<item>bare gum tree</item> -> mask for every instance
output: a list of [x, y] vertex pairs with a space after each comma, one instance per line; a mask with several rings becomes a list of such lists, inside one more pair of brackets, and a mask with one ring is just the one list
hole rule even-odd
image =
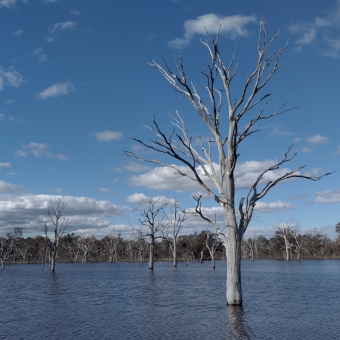
[[134, 230], [139, 233], [141, 237], [145, 238], [149, 244], [149, 269], [153, 269], [154, 259], [154, 251], [155, 243], [156, 239], [162, 237], [162, 232], [164, 228], [164, 221], [165, 215], [164, 208], [169, 204], [167, 203], [161, 202], [161, 195], [157, 198], [147, 198], [138, 204], [139, 207], [135, 210], [139, 210], [142, 217], [139, 221], [148, 231], [144, 233], [140, 230]]
[[168, 220], [163, 231], [163, 238], [168, 242], [169, 246], [172, 256], [173, 262], [173, 266], [176, 267], [177, 265], [177, 248], [179, 233], [182, 227], [183, 222], [186, 220], [186, 212], [181, 210], [178, 204], [179, 203], [176, 198], [174, 204], [170, 208], [170, 212], [167, 216]]
[[[272, 187], [283, 181], [295, 178], [303, 178], [315, 181], [328, 174], [320, 176], [311, 176], [303, 175], [299, 172], [305, 165], [300, 166], [277, 177], [262, 186], [264, 175], [273, 172], [294, 158], [296, 154], [290, 155], [291, 145], [282, 158], [259, 174], [247, 195], [240, 200], [239, 205], [235, 201], [235, 170], [239, 156], [238, 148], [245, 139], [257, 131], [254, 126], [259, 122], [291, 110], [285, 107], [287, 100], [275, 111], [265, 116], [266, 101], [270, 94], [261, 93], [270, 80], [283, 65], [279, 58], [287, 45], [274, 52], [269, 51], [278, 35], [277, 33], [269, 42], [262, 21], [259, 28], [258, 46], [258, 57], [255, 67], [248, 75], [238, 99], [234, 99], [231, 89], [231, 85], [237, 72], [237, 67], [234, 63], [237, 44], [229, 65], [225, 64], [221, 55], [218, 42], [219, 33], [214, 41], [208, 33], [206, 40], [201, 40], [202, 44], [207, 48], [210, 65], [204, 68], [202, 73], [206, 81], [206, 87], [210, 104], [206, 104], [196, 85], [188, 82], [181, 57], [176, 61], [177, 73], [173, 72], [165, 61], [165, 68], [153, 61], [150, 65], [158, 70], [173, 89], [189, 100], [198, 115], [203, 121], [211, 135], [207, 144], [201, 139], [199, 147], [194, 144], [183, 119], [178, 115], [170, 115], [174, 129], [168, 137], [153, 118], [153, 125], [148, 127], [154, 134], [156, 138], [147, 143], [135, 138], [132, 139], [155, 152], [169, 156], [182, 166], [155, 159], [146, 158], [130, 151], [125, 151], [125, 155], [173, 169], [175, 174], [188, 178], [199, 184], [212, 199], [223, 208], [225, 220], [225, 229], [219, 226], [205, 214], [201, 206], [201, 200], [202, 196], [198, 194], [193, 196], [196, 201], [196, 214], [214, 226], [225, 244], [227, 261], [226, 299], [228, 305], [242, 305], [241, 276], [241, 241], [251, 219], [256, 202], [264, 197]], [[187, 167], [187, 171], [183, 171], [183, 165]], [[243, 122], [246, 117], [248, 123]], [[225, 107], [223, 101], [227, 101]]]
[[0, 237], [0, 260], [2, 269], [5, 269], [5, 265], [11, 258], [16, 256], [18, 252], [18, 249], [16, 245], [16, 241], [21, 238], [22, 232], [22, 228], [16, 227], [15, 227], [13, 233], [7, 233], [7, 237]]
[[287, 223], [282, 222], [278, 222], [275, 227], [276, 229], [276, 234], [280, 236], [283, 239], [284, 243], [284, 259], [289, 262], [291, 258], [290, 253], [291, 255], [291, 249], [293, 246], [293, 235], [295, 228], [294, 223], [293, 225], [293, 220], [289, 220], [291, 221]]
[[[65, 210], [67, 206], [66, 202], [61, 198], [54, 202], [50, 196], [50, 208], [47, 213], [49, 218], [46, 220], [40, 222], [41, 226], [40, 229], [43, 233], [45, 240], [50, 252], [50, 270], [55, 272], [55, 264], [59, 248], [60, 239], [61, 239], [65, 231], [70, 225], [72, 221], [64, 216]], [[53, 235], [53, 241], [48, 238], [49, 223], [52, 223]]]
[[219, 242], [218, 238], [218, 234], [212, 232], [208, 230], [206, 230], [206, 246], [209, 252], [211, 258], [212, 264], [213, 269], [215, 269], [215, 259], [214, 255]]

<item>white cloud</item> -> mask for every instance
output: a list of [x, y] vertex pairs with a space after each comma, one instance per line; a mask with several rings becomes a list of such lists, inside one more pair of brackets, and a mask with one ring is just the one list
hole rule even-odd
[[320, 52], [321, 55], [324, 56], [328, 57], [337, 58], [339, 57], [340, 49], [340, 39], [334, 39], [327, 37], [325, 37], [325, 39], [328, 44], [328, 48]]
[[337, 147], [336, 152], [332, 155], [335, 156], [340, 154], [340, 145], [337, 145]]
[[303, 174], [305, 176], [315, 177], [319, 175], [322, 172], [324, 172], [324, 169], [316, 167], [317, 168], [313, 168]]
[[48, 151], [47, 150], [49, 146], [47, 145], [49, 144], [32, 142], [27, 145], [23, 146], [23, 149], [20, 149], [16, 150], [16, 153], [17, 157], [28, 157], [29, 155], [33, 155], [38, 158], [43, 157], [55, 158], [61, 160], [69, 160], [69, 158], [61, 154], [54, 155]]
[[168, 43], [169, 46], [176, 49], [180, 49], [185, 47], [190, 44], [193, 37], [197, 34], [202, 35], [206, 35], [205, 29], [211, 34], [216, 34], [220, 28], [221, 33], [227, 34], [231, 37], [234, 38], [242, 34], [247, 36], [247, 31], [245, 27], [247, 24], [258, 21], [254, 16], [241, 16], [243, 15], [225, 16], [225, 17], [211, 13], [197, 17], [197, 19], [187, 20], [184, 23], [184, 36], [181, 38], [177, 38]]
[[49, 29], [49, 36], [47, 39], [48, 42], [52, 42], [53, 41], [59, 36], [60, 32], [67, 30], [73, 29], [76, 25], [76, 23], [71, 21], [66, 21], [68, 22], [62, 22], [54, 24], [52, 28]]
[[24, 80], [22, 75], [19, 72], [15, 71], [13, 67], [11, 67], [7, 70], [4, 70], [0, 65], [0, 91], [1, 89], [2, 91], [5, 86], [15, 87], [19, 87], [24, 84]]
[[70, 13], [76, 15], [76, 16], [80, 16], [82, 14], [77, 10], [71, 10]]
[[[75, 227], [76, 228], [78, 224], [78, 220], [81, 226], [80, 229], [74, 229], [75, 234], [80, 235], [92, 236], [94, 235], [98, 238], [102, 238], [108, 235], [113, 233], [117, 235], [119, 233], [125, 239], [130, 239], [134, 238], [132, 230], [131, 225], [113, 224], [112, 221], [105, 220], [101, 220], [98, 218], [78, 218]], [[96, 226], [95, 228], [92, 226]]]
[[301, 149], [301, 152], [305, 153], [309, 153], [314, 151], [315, 149], [315, 147], [305, 147]]
[[20, 29], [19, 29], [15, 31], [14, 30], [13, 34], [19, 37], [20, 36], [22, 35], [24, 31]]
[[45, 62], [47, 59], [47, 55], [42, 52], [42, 48], [38, 48], [36, 49], [32, 52], [32, 56], [38, 58], [39, 62]]
[[98, 132], [94, 132], [90, 134], [94, 136], [100, 141], [105, 141], [105, 142], [113, 140], [118, 140], [122, 138], [123, 136], [123, 135], [121, 132], [113, 131], [104, 130], [106, 131]]
[[334, 191], [328, 190], [324, 190], [326, 191], [318, 191], [314, 193], [317, 197], [315, 198], [315, 202], [324, 203], [328, 203], [326, 204], [332, 203], [336, 203], [340, 202], [340, 190]]
[[[112, 224], [112, 218], [122, 215], [126, 211], [130, 211], [132, 208], [116, 205], [108, 201], [100, 201], [85, 197], [63, 196], [31, 195], [26, 195], [22, 196], [0, 197], [1, 216], [0, 225], [0, 235], [10, 231], [16, 226], [24, 228], [24, 232], [38, 234], [39, 221], [47, 218], [47, 211], [50, 206], [49, 200], [51, 196], [53, 201], [63, 198], [67, 206], [65, 210], [65, 216], [69, 217], [72, 221], [70, 230], [86, 230], [90, 228], [106, 228]], [[2, 184], [0, 180], [0, 191], [1, 193]]]
[[62, 188], [49, 188], [48, 191], [57, 193], [61, 193], [65, 190]]
[[7, 162], [3, 162], [5, 163], [0, 163], [0, 172], [3, 167], [10, 168], [11, 167], [11, 163]]
[[114, 191], [108, 188], [101, 188], [100, 187], [99, 192], [103, 193], [107, 193], [111, 194], [115, 192]]
[[287, 131], [283, 131], [280, 127], [274, 127], [269, 133], [269, 135], [274, 136], [285, 136], [292, 135], [292, 133]]
[[[1, 180], [0, 181], [0, 192], [1, 194], [6, 193], [17, 192], [21, 192], [23, 190], [23, 186], [21, 185], [12, 184], [5, 182]], [[1, 203], [0, 206], [1, 208]]]
[[314, 40], [315, 42], [317, 32], [315, 28], [303, 27], [305, 26], [297, 25], [295, 24], [290, 27], [290, 31], [291, 33], [302, 34], [301, 38], [298, 39], [293, 43], [297, 46], [293, 49], [298, 52], [301, 52], [303, 46], [310, 45]]
[[330, 141], [329, 140], [327, 137], [319, 135], [318, 133], [317, 135], [306, 138], [307, 142], [309, 142], [309, 143], [318, 145], [320, 144], [324, 144]]
[[296, 209], [296, 207], [292, 205], [288, 202], [276, 201], [278, 202], [272, 202], [268, 203], [262, 202], [257, 202], [254, 211], [254, 213], [262, 214], [275, 213], [291, 211]]
[[309, 147], [305, 147], [301, 149], [301, 152], [308, 153], [315, 151], [318, 145], [321, 145], [329, 142], [329, 139], [326, 137], [318, 134], [307, 138], [306, 137], [306, 141], [312, 145]]
[[63, 83], [58, 83], [54, 84], [38, 94], [38, 98], [42, 100], [45, 100], [51, 97], [58, 97], [62, 95], [66, 95], [70, 93], [71, 92], [75, 91], [75, 89], [74, 85], [70, 82], [65, 82]]
[[119, 168], [106, 167], [106, 169], [113, 171], [118, 172], [125, 170], [129, 171], [130, 172], [141, 172], [146, 171], [151, 169], [151, 167], [143, 165], [143, 163], [139, 162], [139, 163], [130, 161], [132, 162], [130, 162], [128, 163]]
[[[131, 186], [143, 186], [151, 189], [160, 190], [172, 190], [178, 192], [190, 190], [191, 191], [198, 191], [203, 189], [196, 182], [188, 178], [176, 174], [173, 169], [165, 167], [156, 167], [143, 174], [132, 176], [129, 180]], [[247, 189], [252, 186], [261, 172], [273, 165], [277, 162], [273, 160], [266, 160], [262, 162], [256, 161], [248, 161], [237, 165], [235, 172], [235, 183], [237, 189]], [[276, 171], [268, 172], [260, 183], [265, 183], [278, 177], [290, 171], [290, 169], [283, 168]], [[207, 185], [215, 190], [215, 186], [209, 178], [203, 176], [202, 178]], [[179, 169], [185, 173], [189, 173], [189, 169], [185, 166], [178, 166]], [[203, 174], [201, 169], [197, 168], [198, 173], [201, 175]], [[215, 163], [215, 168], [218, 169], [218, 167]]]
[[331, 35], [339, 36], [340, 8], [340, 1], [336, 1], [335, 10], [326, 12], [325, 17], [317, 17], [311, 22], [304, 22], [297, 24], [292, 24], [290, 27], [290, 32], [300, 36], [294, 43], [296, 52], [301, 52], [303, 47], [313, 44], [318, 50], [320, 55], [336, 58], [340, 57], [340, 40], [331, 38]]
[[3, 7], [7, 8], [11, 8], [15, 6], [16, 2], [16, 0], [0, 0], [0, 10]]
[[43, 0], [43, 2], [48, 3], [54, 3], [60, 1], [58, 0]]
[[136, 193], [134, 194], [129, 196], [124, 200], [127, 202], [137, 204], [141, 204], [151, 200], [156, 201], [157, 201], [157, 205], [168, 204], [173, 204], [175, 203], [175, 199], [171, 198], [168, 198], [162, 195], [153, 197], [151, 198], [147, 196], [142, 193]]

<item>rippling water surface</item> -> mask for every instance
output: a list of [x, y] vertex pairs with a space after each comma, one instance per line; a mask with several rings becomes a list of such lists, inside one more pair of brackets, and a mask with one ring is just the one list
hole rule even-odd
[[0, 274], [0, 339], [153, 339], [340, 339], [340, 260], [331, 260], [291, 262], [263, 260], [253, 261], [242, 261], [242, 273], [244, 306], [240, 308], [227, 307], [225, 303], [225, 261], [218, 261], [214, 271], [209, 262], [202, 264], [180, 263], [175, 270], [170, 263], [156, 263], [154, 271], [148, 270], [147, 264], [131, 263], [119, 263], [57, 264], [55, 275], [47, 269], [42, 270], [40, 265], [7, 266]]

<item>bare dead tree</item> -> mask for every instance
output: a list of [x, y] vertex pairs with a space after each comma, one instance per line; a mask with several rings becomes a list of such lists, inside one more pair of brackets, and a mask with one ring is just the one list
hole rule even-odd
[[257, 240], [256, 231], [254, 231], [252, 236], [249, 238], [248, 239], [248, 245], [251, 256], [252, 261], [254, 261], [254, 251], [256, 254], [258, 259], [257, 244]]
[[[41, 226], [40, 229], [43, 233], [45, 240], [47, 246], [50, 252], [50, 270], [55, 272], [55, 263], [57, 258], [59, 247], [59, 243], [65, 231], [70, 225], [72, 221], [64, 216], [65, 210], [67, 206], [66, 202], [61, 198], [55, 201], [54, 202], [50, 196], [50, 207], [47, 213], [49, 218], [45, 220], [40, 221]], [[53, 234], [52, 241], [48, 236], [49, 228], [49, 224], [52, 224]]]
[[207, 230], [206, 233], [206, 246], [209, 252], [212, 262], [212, 266], [215, 270], [215, 259], [214, 255], [217, 247], [219, 243], [218, 236], [218, 234], [216, 233], [212, 233], [211, 231]]
[[96, 239], [95, 236], [86, 237], [84, 235], [80, 237], [78, 241], [78, 246], [80, 249], [82, 253], [82, 263], [87, 263], [88, 259], [90, 254], [93, 250]]
[[81, 250], [79, 246], [80, 238], [80, 236], [76, 235], [75, 236], [73, 232], [72, 234], [68, 234], [63, 244], [62, 245], [64, 248], [68, 250], [71, 257], [75, 263], [78, 262], [79, 255]]
[[109, 263], [113, 263], [113, 262], [117, 263], [118, 259], [118, 249], [119, 245], [121, 242], [121, 234], [119, 230], [116, 234], [112, 229], [110, 229], [107, 235], [103, 238], [102, 242], [105, 249], [105, 252], [109, 255], [109, 259], [108, 261]]
[[295, 231], [295, 227], [292, 220], [291, 219], [288, 223], [280, 222], [277, 223], [275, 227], [276, 229], [276, 234], [282, 238], [284, 242], [284, 258], [286, 261], [290, 261], [291, 257], [290, 255], [291, 251], [291, 249], [293, 246], [292, 238], [294, 237], [293, 235]]
[[142, 217], [139, 221], [148, 231], [144, 233], [144, 232], [139, 231], [148, 242], [149, 244], [149, 269], [153, 269], [155, 240], [162, 237], [162, 231], [164, 228], [164, 220], [166, 216], [164, 210], [164, 208], [169, 204], [166, 202], [161, 202], [162, 197], [160, 196], [157, 198], [147, 198], [138, 204], [139, 207], [135, 210], [139, 210]]
[[137, 258], [140, 263], [143, 263], [146, 255], [147, 253], [147, 244], [145, 240], [145, 236], [143, 232], [142, 231], [138, 229], [134, 229], [135, 241], [134, 246], [132, 250], [132, 253], [134, 250], [137, 256]]
[[291, 235], [294, 241], [292, 245], [295, 249], [297, 262], [298, 261], [300, 261], [301, 252], [303, 244], [303, 239], [301, 235], [299, 234], [300, 226], [299, 224], [295, 224], [292, 228], [292, 230]]
[[176, 198], [174, 204], [170, 208], [170, 214], [166, 215], [168, 220], [163, 231], [163, 238], [168, 242], [172, 257], [173, 261], [173, 266], [176, 267], [177, 265], [177, 249], [178, 239], [179, 233], [182, 227], [183, 222], [186, 220], [186, 212], [181, 210], [178, 204], [179, 203]]
[[339, 238], [340, 236], [340, 222], [336, 224], [335, 229], [335, 230], [338, 235]]
[[21, 236], [22, 234], [22, 228], [15, 227], [13, 233], [7, 233], [7, 237], [0, 237], [0, 258], [2, 269], [5, 269], [5, 264], [12, 258], [17, 255], [16, 242]]
[[[202, 73], [206, 81], [206, 87], [210, 101], [208, 105], [196, 86], [188, 81], [181, 57], [176, 61], [177, 73], [173, 72], [166, 62], [164, 67], [154, 61], [150, 65], [158, 70], [172, 88], [189, 101], [208, 129], [210, 137], [206, 144], [202, 137], [199, 148], [193, 143], [184, 121], [178, 112], [174, 115], [170, 114], [174, 130], [168, 137], [153, 118], [153, 125], [147, 127], [155, 134], [155, 139], [148, 143], [136, 138], [132, 139], [151, 150], [171, 158], [178, 164], [145, 157], [130, 151], [125, 151], [125, 155], [173, 169], [175, 174], [188, 178], [200, 185], [204, 190], [223, 210], [225, 218], [225, 228], [221, 228], [204, 213], [201, 204], [202, 195], [193, 195], [196, 202], [196, 215], [213, 225], [225, 243], [227, 262], [226, 296], [228, 305], [242, 305], [241, 276], [241, 241], [251, 219], [256, 202], [261, 199], [277, 184], [287, 180], [301, 178], [316, 181], [327, 175], [317, 176], [302, 175], [300, 171], [306, 166], [300, 166], [283, 174], [278, 174], [276, 178], [262, 185], [266, 175], [273, 173], [294, 158], [296, 154], [290, 155], [291, 145], [282, 158], [259, 174], [247, 195], [240, 200], [239, 205], [235, 201], [235, 171], [239, 155], [238, 150], [244, 140], [259, 130], [255, 128], [255, 124], [291, 110], [285, 106], [288, 99], [275, 111], [266, 115], [264, 113], [270, 93], [261, 93], [271, 79], [283, 65], [279, 58], [288, 44], [274, 52], [270, 52], [279, 33], [277, 33], [268, 41], [263, 22], [261, 21], [258, 40], [258, 58], [254, 68], [248, 75], [238, 99], [234, 99], [231, 89], [231, 85], [237, 72], [237, 64], [235, 67], [235, 55], [238, 43], [229, 64], [224, 64], [218, 44], [219, 33], [215, 40], [208, 34], [207, 40], [201, 40], [202, 44], [207, 48], [211, 63], [203, 69]], [[223, 98], [226, 98], [226, 111], [223, 105]], [[242, 120], [248, 116], [248, 124]], [[187, 167], [186, 171], [178, 163]]]

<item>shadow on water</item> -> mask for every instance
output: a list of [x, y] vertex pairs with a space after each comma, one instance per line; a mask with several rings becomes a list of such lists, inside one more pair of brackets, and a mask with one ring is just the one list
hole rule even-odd
[[252, 339], [253, 334], [250, 328], [247, 324], [245, 320], [244, 313], [242, 306], [227, 306], [226, 310], [227, 316], [227, 325], [229, 333], [230, 333], [231, 339]]

